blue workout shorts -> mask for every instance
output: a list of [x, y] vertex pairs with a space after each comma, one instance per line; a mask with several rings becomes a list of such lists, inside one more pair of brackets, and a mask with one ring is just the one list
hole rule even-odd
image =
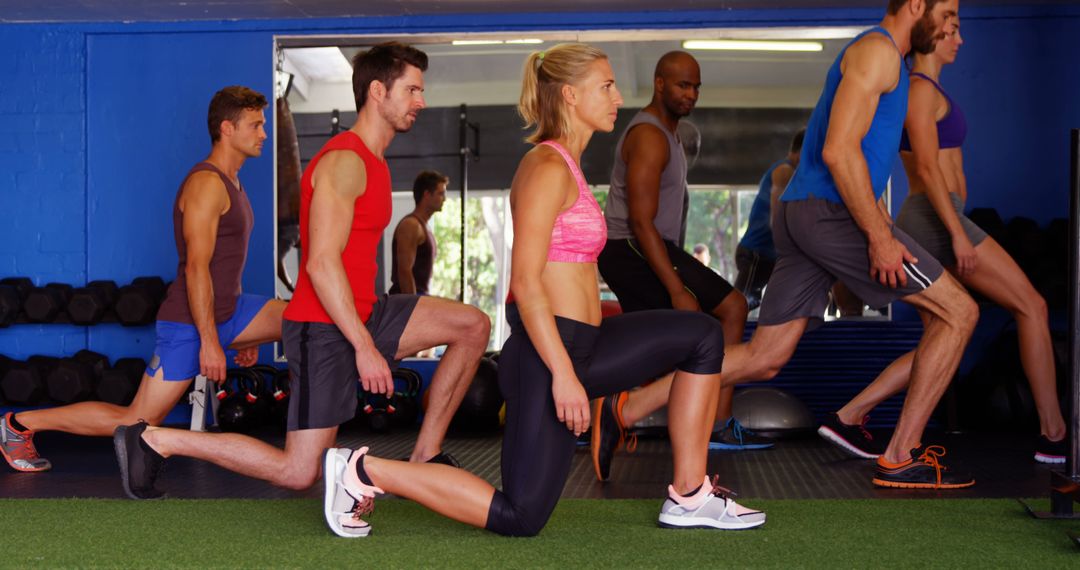
[[[163, 378], [167, 381], [187, 381], [198, 375], [200, 371], [199, 353], [201, 348], [201, 340], [195, 325], [168, 321], [156, 321], [156, 343], [154, 355], [147, 368], [146, 375], [153, 376], [159, 369], [164, 368]], [[241, 294], [238, 298], [233, 314], [226, 322], [217, 325], [218, 337], [223, 349], [227, 349], [271, 298], [266, 296], [250, 294]]]

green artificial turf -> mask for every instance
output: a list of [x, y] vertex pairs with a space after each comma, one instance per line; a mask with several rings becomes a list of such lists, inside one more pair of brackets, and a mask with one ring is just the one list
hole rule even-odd
[[455, 567], [467, 568], [596, 567], [646, 568], [813, 567], [824, 568], [951, 567], [1080, 568], [1080, 550], [1065, 537], [1066, 530], [1080, 530], [1080, 521], [1040, 521], [1029, 518], [1014, 500], [802, 500], [746, 501], [767, 511], [770, 521], [761, 529], [738, 532], [657, 529], [658, 500], [563, 500], [539, 538], [503, 538], [440, 517], [404, 499], [379, 501], [371, 521], [375, 529], [369, 538], [344, 539], [333, 536], [324, 525], [319, 500], [169, 500], [153, 502], [90, 499], [40, 500], [0, 500], [0, 532], [4, 538], [0, 567], [153, 567], [249, 567], [376, 568]]

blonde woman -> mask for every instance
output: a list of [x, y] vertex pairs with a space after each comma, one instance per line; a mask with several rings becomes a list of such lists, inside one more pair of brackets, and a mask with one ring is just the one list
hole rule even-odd
[[677, 369], [670, 396], [674, 478], [658, 519], [661, 526], [739, 529], [763, 525], [765, 514], [739, 506], [706, 476], [707, 446], [719, 391], [723, 340], [717, 320], [700, 313], [668, 311], [640, 312], [602, 321], [595, 261], [606, 240], [605, 220], [580, 171], [580, 158], [594, 131], [612, 132], [621, 99], [608, 58], [600, 50], [583, 44], [561, 44], [526, 59], [519, 110], [528, 126], [536, 128], [528, 140], [536, 145], [522, 160], [514, 178], [510, 196], [515, 238], [512, 254], [511, 292], [507, 311], [512, 330], [500, 357], [499, 383], [508, 404], [502, 454], [502, 491], [466, 471], [443, 465], [408, 463], [373, 457], [366, 449], [329, 449], [325, 457], [325, 511], [329, 527], [340, 536], [366, 536], [371, 527], [360, 517], [371, 510], [374, 496], [386, 492], [412, 499], [445, 516], [504, 535], [529, 537], [538, 533], [549, 519], [568, 476], [578, 437], [590, 424], [590, 399], [632, 388], [644, 380]]

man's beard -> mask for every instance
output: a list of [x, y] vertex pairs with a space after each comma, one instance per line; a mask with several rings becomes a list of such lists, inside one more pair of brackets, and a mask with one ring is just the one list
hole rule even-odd
[[911, 46], [914, 51], [921, 54], [930, 54], [935, 50], [937, 42], [940, 38], [940, 35], [935, 35], [936, 26], [929, 8], [924, 15], [916, 24], [911, 33]]

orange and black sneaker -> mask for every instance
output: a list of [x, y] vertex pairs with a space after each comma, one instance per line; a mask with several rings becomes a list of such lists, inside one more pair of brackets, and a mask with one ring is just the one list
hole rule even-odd
[[939, 444], [912, 449], [910, 460], [897, 464], [889, 463], [883, 455], [878, 458], [873, 484], [880, 487], [918, 489], [957, 489], [973, 486], [976, 480], [968, 474], [946, 466], [939, 459], [947, 454], [945, 448]]
[[[622, 417], [622, 410], [628, 398], [628, 392], [621, 392], [612, 396], [599, 398], [593, 401], [591, 433], [591, 453], [596, 474], [599, 481], [605, 481], [609, 478], [611, 461], [614, 454], [627, 441], [627, 430]], [[631, 435], [627, 448], [632, 453], [636, 447], [636, 436]]]

